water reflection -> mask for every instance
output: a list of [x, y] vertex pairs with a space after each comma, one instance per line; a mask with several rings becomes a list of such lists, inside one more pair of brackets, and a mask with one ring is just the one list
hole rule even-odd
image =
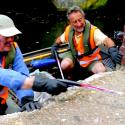
[[[55, 9], [53, 9], [49, 4], [49, 7], [45, 8], [46, 7], [42, 8], [34, 7], [33, 8], [21, 11], [21, 9], [17, 10], [9, 9], [11, 10], [6, 11], [5, 15], [6, 14], [12, 18], [16, 24], [18, 28], [22, 31], [23, 34], [19, 35], [20, 40], [19, 38], [18, 42], [20, 47], [23, 53], [33, 51], [51, 46], [57, 36], [61, 34], [64, 30], [65, 27], [67, 23], [66, 14], [66, 12], [59, 12]], [[125, 17], [124, 14], [119, 14], [120, 12], [115, 14], [115, 12], [113, 11], [114, 13], [112, 13], [107, 10], [107, 12], [103, 10], [99, 9], [99, 10], [86, 11], [86, 17], [90, 22], [98, 27], [106, 34], [111, 37], [112, 37], [115, 30], [123, 30], [123, 26], [125, 21]]]
[[[25, 23], [25, 24], [22, 29], [23, 34], [19, 36], [20, 38], [19, 43], [21, 47], [23, 53], [24, 53], [40, 49], [45, 48], [51, 46], [57, 36], [61, 34], [64, 30], [65, 27], [67, 23], [66, 20], [66, 16], [65, 18], [59, 17], [63, 19], [57, 20], [59, 18], [52, 20], [52, 18], [50, 22], [49, 23], [48, 20], [44, 21], [41, 19], [42, 21], [39, 23], [32, 23], [34, 22]], [[112, 37], [115, 30], [122, 30], [124, 24], [124, 20], [121, 20], [121, 18], [117, 17], [119, 19], [112, 19], [108, 17], [103, 16], [103, 17], [98, 16], [93, 19], [91, 15], [91, 17], [87, 15], [87, 19], [91, 21], [91, 23], [92, 23], [97, 26], [106, 34], [110, 37]], [[54, 16], [53, 18], [55, 18]]]

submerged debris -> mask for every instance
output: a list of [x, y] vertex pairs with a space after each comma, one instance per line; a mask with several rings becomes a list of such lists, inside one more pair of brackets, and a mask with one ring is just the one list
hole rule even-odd
[[[119, 95], [121, 94], [110, 93], [102, 91], [89, 89], [81, 87], [70, 87], [66, 93], [61, 93], [60, 95], [51, 97], [53, 98], [53, 99], [49, 101], [43, 107], [41, 110], [36, 110], [32, 112], [26, 112], [9, 114], [4, 116], [0, 116], [0, 124], [9, 125], [29, 125], [27, 124], [34, 125], [84, 125], [82, 124], [89, 125], [124, 125], [125, 123], [125, 95], [123, 94]], [[125, 70], [121, 69], [116, 71], [98, 74], [99, 75], [94, 75], [88, 79], [79, 82], [89, 82], [90, 85], [102, 87], [110, 90], [111, 89], [117, 92], [125, 92]]]

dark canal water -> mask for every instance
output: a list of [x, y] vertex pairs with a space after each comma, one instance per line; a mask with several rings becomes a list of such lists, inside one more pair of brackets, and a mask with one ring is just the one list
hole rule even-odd
[[[55, 38], [62, 33], [67, 23], [66, 14], [66, 12], [58, 12], [51, 2], [49, 1], [51, 0], [47, 0], [44, 4], [34, 3], [33, 2], [33, 6], [22, 4], [19, 6], [14, 7], [10, 6], [9, 8], [7, 7], [1, 7], [0, 9], [0, 13], [5, 14], [6, 14], [11, 17], [14, 21], [16, 25], [23, 33], [24, 34], [19, 35], [18, 44], [19, 44], [22, 51], [24, 53], [37, 50], [40, 49], [51, 46], [54, 41]], [[124, 8], [123, 10], [124, 4], [122, 3], [118, 3], [112, 0], [109, 0], [108, 4], [104, 7], [97, 9], [98, 10], [85, 11], [86, 15], [86, 18], [91, 21], [94, 25], [98, 26], [104, 33], [111, 37], [113, 37], [113, 35], [114, 31], [119, 30], [123, 30], [123, 26], [125, 23], [125, 19]]]

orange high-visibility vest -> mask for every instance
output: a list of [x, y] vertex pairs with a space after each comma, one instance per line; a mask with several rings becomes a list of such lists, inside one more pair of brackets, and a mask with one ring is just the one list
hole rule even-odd
[[[11, 51], [9, 53], [11, 52], [11, 54], [14, 54], [12, 55], [13, 57], [11, 57], [11, 59], [9, 58], [10, 60], [6, 60], [6, 57], [4, 55], [2, 59], [2, 68], [5, 68], [8, 67], [8, 64], [11, 64], [13, 61], [14, 60], [14, 55], [15, 55], [15, 49], [17, 46], [16, 42], [14, 42], [14, 45], [12, 46]], [[8, 97], [8, 87], [2, 86], [0, 85], [0, 87], [3, 89], [0, 91], [0, 98], [1, 98], [1, 102], [0, 102], [1, 104], [5, 104]], [[8, 55], [9, 56], [9, 54]], [[8, 57], [7, 57], [8, 58]], [[7, 62], [6, 61], [7, 61]], [[8, 81], [9, 82], [9, 81]]]
[[[95, 26], [91, 25], [90, 24], [90, 29], [86, 29], [89, 30], [89, 34], [87, 33], [84, 34], [84, 31], [83, 33], [80, 37], [79, 41], [78, 42], [77, 44], [74, 36], [74, 33], [72, 33], [72, 38], [68, 38], [70, 37], [70, 33], [73, 32], [74, 32], [70, 25], [69, 24], [66, 28], [65, 33], [65, 39], [68, 43], [69, 42], [70, 47], [73, 46], [74, 46], [75, 49], [71, 48], [72, 53], [74, 54], [72, 55], [75, 55], [79, 63], [82, 67], [86, 67], [95, 60], [101, 60], [101, 57], [99, 53], [100, 53], [100, 48], [97, 48], [94, 41], [94, 32], [96, 28]], [[86, 55], [83, 54], [86, 53], [86, 49], [84, 43], [85, 45], [84, 41], [85, 43], [84, 39], [85, 35], [88, 35], [88, 41], [86, 41], [90, 43], [87, 43], [91, 49], [90, 51], [92, 50], [94, 51], [90, 54]], [[83, 55], [82, 58], [78, 58], [74, 53], [77, 53], [78, 56]]]

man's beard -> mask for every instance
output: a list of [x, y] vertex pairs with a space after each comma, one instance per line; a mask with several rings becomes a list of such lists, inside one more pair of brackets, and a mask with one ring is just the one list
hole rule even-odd
[[78, 28], [73, 27], [73, 28], [75, 31], [80, 33], [84, 31], [84, 27], [78, 29]]

